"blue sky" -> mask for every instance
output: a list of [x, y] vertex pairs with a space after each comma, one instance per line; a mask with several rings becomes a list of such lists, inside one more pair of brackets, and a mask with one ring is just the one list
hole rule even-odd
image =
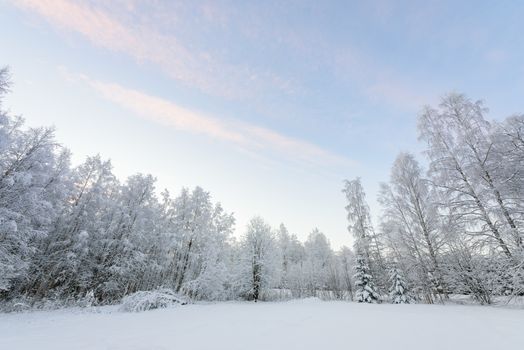
[[419, 156], [422, 146], [417, 142], [416, 116], [423, 104], [435, 104], [443, 93], [456, 90], [487, 101], [492, 117], [498, 119], [523, 110], [524, 70], [523, 2], [512, 1], [425, 1], [195, 1], [140, 1], [0, 0], [0, 65], [10, 65], [15, 85], [6, 105], [15, 113], [23, 115], [30, 126], [56, 125], [58, 140], [73, 150], [75, 164], [96, 152], [112, 160], [116, 174], [122, 179], [135, 172], [151, 173], [158, 178], [158, 187], [177, 193], [182, 186], [202, 186], [237, 217], [237, 230], [240, 234], [250, 216], [261, 215], [275, 226], [282, 222], [303, 239], [315, 226], [325, 233], [335, 247], [352, 242], [346, 230], [344, 199], [340, 191], [343, 178], [362, 177], [375, 218], [380, 212], [375, 200], [379, 182], [388, 179], [390, 165], [399, 151], [411, 151]]

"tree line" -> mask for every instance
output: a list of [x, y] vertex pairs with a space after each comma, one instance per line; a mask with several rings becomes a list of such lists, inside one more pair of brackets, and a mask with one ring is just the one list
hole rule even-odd
[[482, 303], [491, 303], [494, 296], [521, 295], [524, 291], [522, 224], [524, 211], [524, 116], [514, 116], [497, 123], [487, 121], [484, 105], [459, 94], [446, 95], [437, 108], [426, 107], [419, 117], [419, 137], [427, 145], [425, 154], [429, 167], [424, 171], [412, 154], [402, 152], [393, 163], [389, 182], [381, 185], [379, 201], [383, 209], [378, 224], [374, 228], [360, 178], [344, 182], [343, 192], [347, 199], [348, 228], [354, 239], [354, 248], [343, 247], [335, 252], [324, 234], [315, 228], [303, 243], [283, 225], [273, 228], [258, 216], [251, 220], [240, 238], [233, 235], [235, 219], [202, 188], [184, 189], [174, 197], [169, 191], [157, 192], [153, 175], [135, 174], [122, 181], [114, 176], [110, 162], [96, 154], [77, 166], [71, 166], [70, 152], [55, 140], [53, 128], [25, 127], [23, 119], [3, 109], [2, 100], [10, 88], [9, 70], [0, 69], [0, 299], [7, 301], [23, 298], [30, 301], [54, 300], [72, 303], [87, 299], [99, 304], [115, 303], [137, 291], [168, 288], [197, 300], [278, 299], [313, 296], [372, 302], [387, 300], [395, 303], [443, 301], [453, 294], [467, 294]]
[[[122, 182], [113, 175], [111, 163], [97, 155], [87, 158], [82, 164], [73, 167], [70, 162], [70, 152], [55, 140], [53, 128], [43, 127], [25, 127], [23, 119], [9, 114], [0, 104], [0, 299], [7, 300], [22, 298], [35, 301], [41, 300], [74, 301], [91, 299], [100, 304], [113, 303], [136, 291], [168, 288], [197, 300], [257, 299], [301, 297], [325, 292], [341, 296], [350, 288], [352, 253], [346, 248], [334, 253], [326, 236], [317, 229], [313, 230], [306, 242], [302, 243], [282, 225], [275, 230], [259, 217], [253, 218], [241, 238], [233, 236], [235, 218], [201, 188], [183, 189], [175, 197], [166, 190], [160, 193], [156, 192], [154, 176], [142, 174], [132, 175]], [[9, 72], [4, 68], [0, 73], [0, 103], [10, 87]]]
[[[382, 184], [378, 198], [382, 208], [378, 230], [373, 228], [360, 180], [346, 181], [344, 189], [348, 202], [347, 210], [350, 227], [356, 240], [355, 249], [359, 265], [369, 270], [364, 285], [371, 291], [362, 297], [368, 301], [376, 300], [374, 292], [385, 292], [389, 287], [393, 294], [401, 279], [405, 293], [427, 303], [446, 300], [452, 294], [465, 294], [484, 304], [492, 303], [495, 296], [514, 296], [524, 294], [524, 247], [523, 243], [524, 195], [524, 115], [515, 115], [498, 122], [491, 122], [486, 119], [487, 110], [481, 101], [474, 101], [462, 94], [452, 93], [442, 98], [438, 107], [425, 107], [418, 117], [419, 140], [426, 145], [424, 153], [429, 168], [424, 170], [414, 156], [408, 153], [400, 153], [392, 165], [389, 182]], [[376, 282], [369, 288], [368, 280]]]

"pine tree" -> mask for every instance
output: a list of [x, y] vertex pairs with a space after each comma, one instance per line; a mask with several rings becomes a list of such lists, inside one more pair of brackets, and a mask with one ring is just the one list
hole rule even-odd
[[360, 253], [357, 257], [355, 271], [356, 269], [356, 274], [354, 275], [356, 291], [356, 300], [360, 303], [364, 302], [369, 303], [375, 303], [379, 302], [379, 295], [377, 292], [374, 284], [372, 275], [369, 272], [369, 268], [367, 263], [364, 257]]
[[412, 299], [408, 292], [407, 284], [401, 271], [397, 268], [392, 268], [390, 278], [391, 286], [389, 290], [389, 294], [391, 302], [395, 304], [406, 304], [410, 303]]

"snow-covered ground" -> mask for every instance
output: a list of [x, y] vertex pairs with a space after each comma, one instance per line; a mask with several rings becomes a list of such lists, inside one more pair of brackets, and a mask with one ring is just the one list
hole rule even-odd
[[371, 349], [425, 349], [476, 349], [524, 349], [524, 310], [490, 307], [446, 305], [372, 305], [343, 302], [325, 302], [314, 299], [306, 300], [275, 303], [233, 303], [197, 304], [139, 313], [122, 313], [113, 308], [101, 308], [89, 311], [70, 310], [44, 311], [26, 313], [0, 314], [0, 349], [11, 350], [25, 349], [52, 350], [67, 349], [148, 349], [228, 349], [268, 350], [283, 349], [354, 349], [358, 350]]

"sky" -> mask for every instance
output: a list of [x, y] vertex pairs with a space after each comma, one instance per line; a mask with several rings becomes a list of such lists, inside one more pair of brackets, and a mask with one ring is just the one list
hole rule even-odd
[[345, 200], [341, 191], [343, 180], [361, 177], [376, 225], [381, 211], [376, 199], [380, 182], [388, 181], [390, 167], [399, 151], [410, 151], [422, 160], [424, 145], [417, 142], [416, 119], [424, 104], [436, 105], [442, 95], [452, 91], [463, 92], [475, 99], [484, 99], [494, 120], [523, 111], [524, 73], [524, 2], [512, 1], [258, 1], [148, 1], [0, 0], [0, 66], [10, 66], [14, 85], [5, 105], [15, 114], [22, 114], [29, 126], [55, 125], [57, 140], [72, 150], [74, 165], [97, 153], [112, 160], [115, 174], [121, 179], [138, 172], [154, 174], [159, 191], [166, 188], [175, 195], [184, 187], [201, 186], [237, 218], [236, 234], [242, 234], [249, 219], [258, 214], [275, 227], [283, 223], [302, 240], [316, 227], [326, 234], [334, 248], [351, 244], [345, 214]]

